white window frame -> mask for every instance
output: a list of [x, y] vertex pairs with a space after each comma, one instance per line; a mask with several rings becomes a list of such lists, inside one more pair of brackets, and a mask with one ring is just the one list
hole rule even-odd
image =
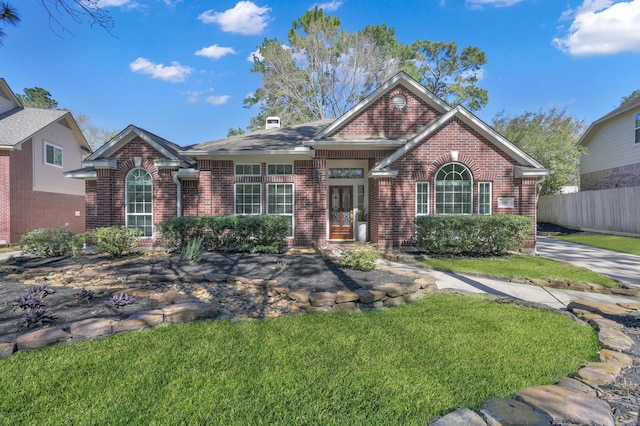
[[[246, 182], [242, 182], [234, 184], [234, 213], [237, 215], [261, 215], [263, 210], [262, 205], [262, 186], [260, 183]], [[259, 189], [259, 213], [250, 213], [238, 212], [238, 186], [257, 186]], [[251, 205], [252, 207], [258, 205], [255, 203], [242, 203], [243, 206]]]
[[[64, 163], [64, 152], [63, 147], [52, 143], [45, 140], [43, 142], [44, 150], [43, 148], [44, 160], [45, 164], [53, 166], [62, 168]], [[54, 150], [53, 152], [54, 162], [49, 162], [47, 156], [48, 158], [47, 152], [49, 146]], [[60, 150], [60, 164], [56, 164], [55, 159], [56, 155], [55, 154], [56, 150]]]
[[[290, 234], [286, 236], [291, 239], [295, 234], [295, 188], [293, 183], [268, 183], [267, 186], [266, 215], [273, 215], [286, 216], [291, 218], [291, 223]], [[289, 186], [291, 189], [291, 213], [272, 213], [270, 210], [271, 207], [270, 198], [272, 187], [274, 188], [278, 186]], [[274, 206], [282, 205], [286, 206], [286, 203], [280, 204], [276, 202]]]
[[[482, 181], [478, 183], [478, 200], [477, 213], [480, 215], [492, 215], [492, 182], [488, 181]], [[488, 212], [481, 212], [481, 204], [485, 204], [482, 199], [483, 191], [481, 188], [484, 186], [488, 186], [488, 198], [489, 196], [488, 205]]]
[[[143, 233], [142, 237], [148, 238], [153, 236], [153, 176], [150, 172], [143, 168], [134, 168], [128, 172], [125, 178], [125, 224], [127, 228], [133, 228], [142, 229]], [[130, 213], [130, 203], [129, 196], [130, 192], [129, 185], [129, 177], [135, 172], [140, 170], [149, 175], [150, 181], [150, 187], [148, 192], [151, 194], [150, 207], [150, 212], [145, 212], [141, 213], [137, 212]], [[130, 217], [150, 217], [151, 224], [142, 228], [136, 224], [137, 225], [130, 224]], [[147, 227], [150, 232], [147, 234]], [[146, 204], [148, 202], [144, 201], [142, 203]]]
[[[234, 172], [235, 176], [261, 176], [262, 171], [262, 167], [260, 163], [236, 163], [234, 166]], [[254, 167], [258, 166], [258, 172], [257, 174], [253, 173], [244, 173], [244, 169], [242, 173], [238, 173], [238, 168], [239, 166], [244, 167], [249, 166]]]
[[[416, 216], [425, 216], [430, 214], [430, 183], [426, 181], [417, 181], [416, 184], [416, 207], [415, 212]], [[421, 194], [418, 188], [422, 185], [426, 185], [426, 212], [421, 213], [419, 207], [421, 203], [419, 203], [419, 194]]]
[[[451, 162], [440, 167], [435, 175], [434, 180], [435, 184], [434, 193], [434, 214], [453, 214], [466, 215], [473, 214], [473, 208], [474, 204], [473, 195], [473, 176], [469, 168], [461, 163], [455, 162]], [[468, 212], [463, 212], [459, 213], [455, 212], [447, 212], [439, 213], [438, 210], [439, 205], [438, 200], [439, 193], [438, 190], [438, 177], [443, 169], [449, 166], [458, 166], [462, 168], [468, 173], [469, 177], [469, 185], [468, 189], [469, 195], [469, 201], [464, 203], [465, 206], [468, 206], [469, 210]], [[460, 203], [451, 202], [447, 203], [445, 199], [443, 205], [447, 205], [464, 204]], [[453, 195], [457, 194], [454, 191], [452, 194]], [[466, 180], [461, 182], [467, 182]], [[454, 170], [455, 173], [459, 173], [457, 172]]]
[[635, 121], [634, 119], [635, 127], [635, 133], [634, 131], [635, 137], [635, 142], [636, 144], [640, 144], [640, 113], [636, 113], [638, 114], [635, 114]]
[[[273, 163], [271, 164], [267, 164], [267, 175], [270, 176], [292, 176], [294, 173], [293, 163]], [[283, 173], [279, 173], [278, 170], [279, 167], [290, 167], [291, 171]], [[269, 169], [272, 167], [275, 167], [275, 173], [271, 173]], [[287, 170], [282, 170], [285, 171]]]

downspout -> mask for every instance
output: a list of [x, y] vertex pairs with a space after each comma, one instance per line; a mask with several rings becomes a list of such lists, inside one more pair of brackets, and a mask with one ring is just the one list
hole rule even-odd
[[177, 210], [176, 214], [178, 218], [182, 216], [182, 204], [181, 200], [182, 196], [181, 192], [181, 184], [178, 177], [178, 172], [173, 172], [172, 174], [173, 180], [176, 184], [177, 190], [177, 198], [176, 202]]

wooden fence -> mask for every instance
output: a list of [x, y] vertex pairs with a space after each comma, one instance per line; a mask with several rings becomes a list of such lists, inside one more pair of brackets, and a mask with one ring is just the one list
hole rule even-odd
[[558, 195], [541, 196], [538, 201], [538, 221], [551, 223], [575, 229], [623, 235], [640, 236], [640, 186], [590, 191]]

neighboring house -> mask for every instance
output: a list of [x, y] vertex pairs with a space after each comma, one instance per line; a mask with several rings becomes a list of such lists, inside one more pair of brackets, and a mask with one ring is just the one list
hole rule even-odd
[[[131, 125], [87, 158], [82, 169], [68, 172], [67, 176], [86, 180], [87, 228], [116, 225], [143, 228], [146, 238], [141, 243], [151, 245], [159, 243], [156, 224], [172, 217], [235, 214], [271, 214], [287, 216], [290, 221], [289, 244], [296, 246], [324, 246], [333, 242], [354, 240], [358, 211], [366, 211], [368, 216], [368, 239], [386, 249], [412, 243], [414, 232], [414, 220], [417, 215], [446, 214], [519, 214], [536, 220], [536, 184], [550, 172], [461, 106], [451, 107], [404, 73], [399, 73], [339, 118], [308, 123], [287, 128], [277, 128], [277, 120], [269, 120], [269, 129], [185, 147], [181, 147], [135, 126]], [[528, 251], [535, 249], [535, 228], [525, 246]]]
[[63, 173], [78, 168], [90, 149], [76, 122], [68, 111], [32, 108], [25, 108], [4, 79], [0, 78], [0, 245], [15, 243], [26, 233], [37, 228], [48, 228], [63, 226], [73, 232], [85, 232], [85, 196], [84, 183], [65, 178]]
[[619, 107], [592, 123], [578, 143], [589, 151], [580, 159], [580, 187], [581, 191], [640, 186], [640, 97], [636, 97], [623, 104]]

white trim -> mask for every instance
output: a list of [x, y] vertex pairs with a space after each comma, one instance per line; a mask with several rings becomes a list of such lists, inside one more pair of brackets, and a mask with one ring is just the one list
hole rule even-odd
[[157, 159], [153, 161], [153, 162], [156, 167], [160, 169], [163, 168], [176, 168], [180, 167], [181, 163], [181, 161], [176, 159], [177, 160], [167, 159]]
[[[130, 216], [142, 217], [150, 216], [151, 220], [151, 235], [143, 235], [142, 238], [149, 238], [153, 237], [154, 231], [153, 219], [154, 207], [154, 200], [153, 193], [154, 189], [153, 176], [149, 171], [141, 167], [137, 167], [132, 169], [126, 174], [125, 179], [125, 204], [124, 202], [125, 225], [127, 228], [134, 227], [129, 225], [129, 220]], [[151, 194], [151, 213], [129, 213], [129, 178], [132, 173], [137, 170], [142, 170], [150, 176], [151, 182], [150, 184], [151, 188], [150, 192]]]
[[[433, 210], [434, 214], [448, 214], [465, 215], [469, 215], [474, 214], [474, 205], [473, 192], [474, 182], [473, 175], [469, 167], [462, 163], [453, 161], [445, 164], [440, 167], [436, 172], [434, 176], [434, 186], [433, 190], [434, 196], [434, 203]], [[438, 213], [438, 201], [437, 203], [438, 196], [438, 189], [437, 185], [438, 181], [438, 175], [442, 170], [444, 168], [451, 164], [455, 165], [459, 165], [466, 170], [470, 177], [470, 184], [469, 188], [470, 198], [469, 202], [470, 212], [466, 213]]]
[[[234, 215], [263, 215], [263, 208], [262, 187], [262, 183], [258, 182], [235, 182], [234, 185], [234, 198], [233, 202], [234, 208]], [[252, 213], [248, 214], [244, 213], [238, 213], [237, 208], [237, 189], [238, 185], [257, 185], [260, 190], [259, 200], [260, 198], [260, 213]], [[245, 205], [247, 204], [242, 204]]]
[[[234, 176], [255, 177], [263, 176], [262, 175], [262, 164], [260, 163], [234, 163]], [[249, 166], [253, 167], [258, 166], [259, 168], [259, 173], [257, 174], [251, 174], [237, 173], [237, 167], [239, 166]]]
[[[422, 216], [427, 216], [431, 214], [431, 209], [430, 196], [431, 194], [430, 181], [419, 180], [414, 183], [416, 184], [415, 189], [415, 217]], [[418, 213], [418, 185], [423, 184], [427, 184], [427, 198], [426, 213]]]
[[289, 155], [302, 156], [312, 158], [315, 156], [315, 151], [311, 149], [303, 150], [297, 149], [301, 147], [296, 147], [295, 149], [279, 150], [240, 150], [218, 151], [192, 150], [194, 151], [180, 151], [180, 154], [190, 157], [208, 157], [231, 156], [264, 155]]
[[[493, 201], [493, 186], [491, 181], [479, 181], [477, 182], [478, 194], [478, 202], [477, 209], [476, 213], [479, 215], [492, 215], [493, 213], [493, 209], [492, 205]], [[481, 192], [480, 188], [482, 184], [488, 184], [489, 186], [489, 212], [487, 213], [480, 213], [481, 193]]]
[[313, 137], [314, 140], [322, 139], [344, 125], [377, 100], [397, 86], [401, 84], [408, 90], [430, 105], [439, 112], [443, 113], [450, 110], [451, 107], [407, 74], [401, 71], [348, 111]]
[[[56, 167], [63, 168], [64, 166], [64, 151], [63, 147], [43, 139], [43, 146], [44, 164]], [[61, 164], [51, 163], [47, 161], [47, 147], [50, 146], [54, 149], [53, 154], [55, 161], [55, 151], [57, 148], [60, 152], [60, 160]]]
[[[294, 183], [290, 182], [271, 182], [266, 184], [266, 202], [265, 215], [284, 216], [291, 217], [291, 235], [285, 238], [295, 238], [295, 187]], [[291, 214], [277, 213], [269, 213], [269, 188], [273, 185], [291, 185], [291, 198], [292, 196], [291, 204], [292, 210]]]
[[[292, 163], [267, 163], [266, 166], [266, 175], [269, 176], [293, 176], [295, 173], [294, 168], [294, 164]], [[279, 174], [277, 173], [273, 174], [269, 173], [269, 166], [290, 166], [291, 168], [291, 173]]]

